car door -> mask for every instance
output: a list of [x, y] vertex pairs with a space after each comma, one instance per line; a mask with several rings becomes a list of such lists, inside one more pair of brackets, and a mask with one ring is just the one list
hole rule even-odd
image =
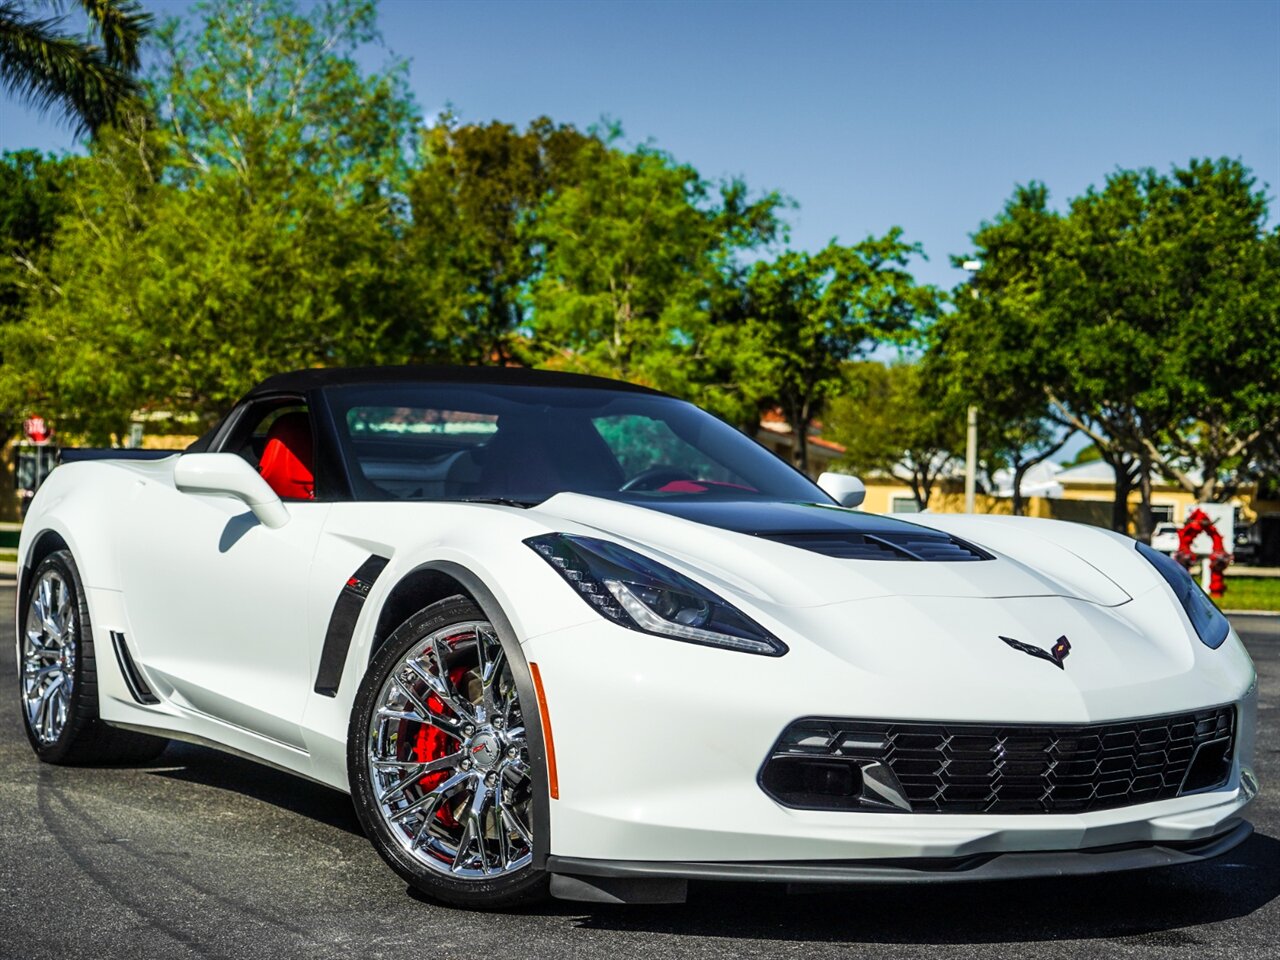
[[[245, 504], [229, 497], [181, 492], [170, 483], [140, 478], [128, 506], [131, 534], [121, 546], [121, 578], [131, 634], [126, 642], [162, 696], [180, 707], [302, 750], [304, 745], [299, 726], [308, 688], [309, 669], [308, 638], [317, 627], [307, 621], [307, 588], [312, 559], [330, 505], [312, 500], [302, 480], [316, 456], [304, 447], [315, 437], [311, 414], [301, 397], [279, 397], [259, 402], [241, 412], [216, 452], [237, 452], [257, 468], [282, 497], [290, 520], [274, 530], [260, 523]], [[281, 455], [277, 433], [294, 446]], [[271, 477], [271, 464], [286, 464]]]

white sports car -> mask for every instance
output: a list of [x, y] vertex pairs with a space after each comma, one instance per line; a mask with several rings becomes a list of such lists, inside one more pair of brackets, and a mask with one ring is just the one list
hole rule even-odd
[[1201, 860], [1233, 848], [1251, 831], [1240, 815], [1259, 790], [1252, 766], [1257, 674], [1235, 631], [1176, 563], [1125, 536], [1069, 523], [988, 516], [914, 516], [910, 522], [854, 511], [863, 490], [854, 478], [826, 474], [819, 485], [697, 407], [647, 389], [595, 378], [507, 369], [390, 368], [300, 371], [267, 379], [186, 452], [147, 459], [116, 450], [58, 467], [34, 500], [21, 535], [18, 634], [23, 714], [34, 751], [48, 763], [94, 763], [153, 758], [168, 737], [210, 744], [349, 792], [370, 841], [406, 882], [443, 902], [500, 908], [540, 896], [651, 902], [681, 900], [689, 878], [831, 883], [957, 880], [1122, 870]]

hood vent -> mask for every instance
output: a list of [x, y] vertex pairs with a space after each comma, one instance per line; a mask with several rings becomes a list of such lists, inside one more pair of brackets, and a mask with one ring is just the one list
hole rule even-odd
[[888, 561], [921, 561], [926, 562], [991, 560], [992, 556], [973, 545], [946, 534], [913, 530], [909, 533], [899, 532], [872, 534], [851, 532], [803, 532], [766, 534], [764, 538], [809, 551], [840, 559]]

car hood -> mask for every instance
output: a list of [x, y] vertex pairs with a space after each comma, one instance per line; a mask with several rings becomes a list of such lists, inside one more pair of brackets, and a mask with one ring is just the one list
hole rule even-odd
[[1066, 597], [1111, 607], [1127, 602], [1131, 596], [1094, 566], [1072, 552], [1039, 542], [1036, 549], [1045, 557], [1043, 564], [926, 526], [834, 506], [776, 501], [641, 497], [617, 499], [564, 492], [530, 510], [555, 530], [586, 533], [622, 542], [724, 587], [782, 606], [813, 606], [886, 596], [975, 598]]

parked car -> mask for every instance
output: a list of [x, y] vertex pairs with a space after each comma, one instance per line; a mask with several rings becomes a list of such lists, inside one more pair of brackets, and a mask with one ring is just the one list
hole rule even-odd
[[1258, 562], [1261, 544], [1261, 528], [1258, 523], [1236, 526], [1233, 549], [1233, 558], [1236, 563], [1251, 564]]
[[350, 793], [363, 828], [383, 859], [412, 886], [446, 903], [496, 909], [550, 894], [592, 900], [680, 901], [690, 879], [816, 883], [951, 881], [1108, 872], [1204, 860], [1233, 848], [1251, 832], [1241, 815], [1259, 790], [1252, 759], [1257, 689], [1254, 665], [1229, 623], [1176, 563], [1147, 545], [1095, 527], [1016, 517], [917, 514], [909, 521], [857, 512], [863, 489], [851, 476], [806, 477], [739, 432], [690, 404], [638, 386], [586, 377], [508, 369], [399, 368], [302, 371], [266, 379], [186, 452], [153, 459], [84, 459], [57, 467], [36, 495], [21, 535], [17, 632], [23, 724], [37, 757], [52, 764], [154, 759], [169, 737], [216, 745]]
[[1159, 552], [1170, 555], [1176, 553], [1179, 547], [1179, 525], [1172, 522], [1161, 522], [1156, 525], [1150, 541], [1151, 547]]

